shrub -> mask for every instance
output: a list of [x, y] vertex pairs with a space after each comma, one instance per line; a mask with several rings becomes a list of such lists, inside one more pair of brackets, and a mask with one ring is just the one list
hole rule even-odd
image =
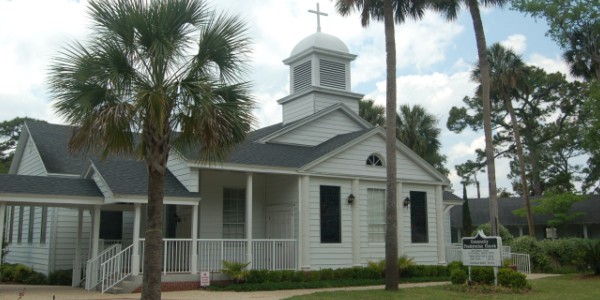
[[386, 263], [385, 265], [385, 260], [382, 260], [378, 261], [368, 261], [368, 263], [367, 267], [375, 272], [379, 273], [382, 278], [385, 276], [385, 269]]
[[46, 284], [46, 276], [41, 273], [33, 271], [31, 268], [24, 265], [18, 264], [2, 264], [0, 267], [0, 281], [3, 282], [17, 283], [34, 284]]
[[222, 263], [224, 267], [222, 270], [223, 273], [231, 277], [235, 283], [239, 283], [243, 281], [245, 279], [247, 272], [248, 271], [244, 270], [249, 264], [249, 262], [247, 263], [238, 262], [234, 261], [231, 262], [223, 260]]
[[411, 266], [415, 265], [413, 258], [411, 258], [404, 254], [405, 255], [400, 256], [398, 260], [398, 269], [399, 275], [401, 278], [405, 272], [406, 274], [407, 269]]
[[248, 283], [259, 283], [266, 282], [267, 280], [269, 271], [267, 270], [251, 270], [246, 273], [245, 281]]
[[447, 266], [439, 265], [412, 265], [407, 268], [405, 273], [406, 277], [447, 277], [449, 273]]
[[582, 253], [582, 251], [585, 246], [585, 240], [580, 238], [569, 238], [567, 239], [548, 240], [538, 241], [541, 247], [548, 258], [549, 268], [551, 268], [555, 271], [560, 271], [570, 267], [572, 270], [577, 264], [578, 256], [574, 254]]
[[529, 254], [533, 270], [537, 271], [546, 272], [550, 269], [549, 259], [544, 250], [540, 244], [535, 238], [528, 236], [523, 236], [521, 237], [515, 238], [511, 244], [511, 251], [515, 253], [524, 253]]
[[450, 276], [450, 280], [452, 284], [463, 284], [467, 281], [468, 277], [467, 273], [461, 268], [453, 268], [451, 271]]
[[589, 240], [585, 245], [585, 260], [589, 265], [592, 270], [593, 270], [595, 275], [600, 275], [600, 240]]
[[472, 267], [471, 270], [471, 282], [481, 284], [493, 284], [495, 279], [494, 272], [492, 267]]
[[321, 280], [322, 276], [321, 271], [308, 271], [304, 273], [304, 281], [307, 282], [312, 282]]
[[508, 287], [514, 290], [522, 290], [528, 287], [528, 283], [526, 279], [526, 275], [516, 271], [509, 268], [500, 268], [497, 276], [498, 280], [498, 284], [502, 286]]
[[468, 267], [464, 265], [462, 261], [453, 261], [447, 265], [447, 268], [450, 274], [453, 271], [451, 270], [459, 269], [465, 271], [463, 272], [467, 272], [468, 271]]
[[48, 284], [53, 285], [67, 285], [67, 286], [71, 285], [72, 281], [72, 270], [58, 270], [49, 274], [47, 280]]
[[[503, 245], [506, 245], [511, 244], [514, 238], [507, 228], [500, 224], [499, 225], [498, 230], [500, 236], [502, 240]], [[491, 227], [489, 223], [485, 223], [477, 227], [478, 228], [474, 231], [472, 235], [475, 236], [479, 230], [483, 231], [485, 235], [490, 236], [491, 234]]]
[[332, 269], [326, 268], [327, 269], [322, 269], [320, 272], [321, 276], [321, 280], [330, 280], [334, 279], [334, 273]]

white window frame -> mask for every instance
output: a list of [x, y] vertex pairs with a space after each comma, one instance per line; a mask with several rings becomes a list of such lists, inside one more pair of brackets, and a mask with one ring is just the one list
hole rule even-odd
[[245, 229], [246, 225], [245, 214], [246, 216], [246, 209], [245, 188], [223, 188], [223, 208], [222, 237], [225, 239], [244, 239], [246, 231]]
[[385, 202], [386, 194], [386, 190], [381, 188], [367, 188], [367, 202], [368, 210], [367, 208], [368, 219], [368, 239], [369, 243], [384, 243], [385, 241], [386, 220], [385, 216], [385, 209], [386, 207]]

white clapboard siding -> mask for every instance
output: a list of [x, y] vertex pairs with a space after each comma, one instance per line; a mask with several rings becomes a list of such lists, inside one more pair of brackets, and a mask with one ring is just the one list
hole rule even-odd
[[194, 168], [190, 168], [181, 156], [176, 153], [171, 153], [167, 163], [167, 167], [176, 178], [191, 192], [198, 192], [199, 174], [198, 169]]
[[[57, 217], [55, 220], [56, 231], [52, 243], [54, 243], [55, 248], [54, 255], [54, 270], [62, 270], [71, 269], [73, 266], [73, 261], [75, 254], [78, 219], [78, 209], [62, 208], [56, 208]], [[81, 246], [84, 254], [88, 252], [91, 232], [91, 216], [88, 209], [83, 212], [83, 225]]]
[[[244, 172], [212, 171], [204, 170], [201, 173], [201, 179], [200, 186], [202, 193], [202, 199], [200, 202], [200, 238], [205, 239], [218, 239], [222, 238], [223, 209], [223, 188], [246, 188], [246, 179], [247, 174]], [[253, 174], [253, 238], [264, 238], [265, 234], [265, 176], [261, 174]]]
[[324, 94], [319, 94], [315, 99], [315, 112], [317, 112], [335, 104], [342, 103], [349, 107], [351, 111], [355, 112], [357, 115], [359, 112], [359, 101], [353, 98], [349, 98], [345, 96], [334, 95]]
[[27, 175], [42, 176], [46, 176], [47, 174], [44, 164], [38, 151], [32, 139], [28, 137], [27, 141], [17, 172], [18, 175]]
[[363, 129], [356, 121], [348, 117], [345, 113], [340, 110], [336, 110], [321, 117], [320, 118], [284, 134], [271, 141], [276, 143], [297, 144], [311, 146], [315, 146], [332, 138], [338, 135], [354, 132]]
[[415, 191], [426, 192], [428, 221], [428, 243], [412, 243], [411, 238], [411, 231], [410, 208], [406, 208], [402, 207], [402, 202], [398, 203], [400, 215], [399, 229], [402, 228], [401, 236], [402, 240], [400, 244], [401, 248], [400, 254], [404, 254], [413, 258], [415, 263], [420, 264], [438, 264], [437, 249], [436, 210], [435, 186], [404, 184], [402, 188], [402, 193], [399, 199], [404, 199], [410, 196], [410, 191]]
[[289, 123], [307, 116], [312, 115], [315, 111], [314, 103], [312, 94], [308, 94], [288, 102], [282, 104], [282, 118], [285, 123]]
[[[25, 205], [23, 212], [23, 222], [21, 243], [17, 243], [17, 239], [19, 212], [18, 205], [15, 210], [14, 224], [13, 241], [8, 247], [8, 251], [5, 258], [5, 262], [10, 263], [17, 263], [32, 267], [35, 271], [47, 274], [49, 266], [48, 263], [48, 246], [49, 238], [47, 234], [46, 244], [40, 244], [41, 207], [34, 207], [33, 236], [32, 242], [29, 244], [29, 220], [31, 207]], [[49, 210], [49, 215], [51, 214]]]
[[[378, 154], [381, 158], [385, 160], [385, 141], [380, 135], [374, 135], [324, 161], [310, 169], [311, 172], [320, 173], [345, 175], [350, 174], [358, 176], [380, 177], [385, 178], [386, 171], [385, 166], [370, 166], [366, 165], [367, 158], [372, 154]], [[436, 180], [432, 175], [427, 172], [419, 165], [398, 150], [397, 155], [397, 175], [399, 179], [405, 179], [425, 181], [432, 181]]]
[[[328, 178], [311, 177], [309, 191], [309, 241], [309, 257], [310, 265], [322, 268], [334, 268], [347, 267], [352, 265], [352, 215], [351, 206], [347, 204], [344, 200], [351, 192], [351, 180], [343, 180]], [[320, 185], [340, 186], [341, 216], [341, 243], [328, 243], [322, 244], [320, 238]]]

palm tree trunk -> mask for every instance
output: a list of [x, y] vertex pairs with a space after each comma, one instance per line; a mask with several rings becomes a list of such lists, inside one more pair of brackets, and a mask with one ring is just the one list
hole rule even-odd
[[512, 122], [513, 132], [516, 144], [521, 180], [523, 195], [525, 202], [526, 211], [529, 233], [530, 236], [535, 237], [535, 229], [531, 210], [531, 206], [529, 196], [529, 192], [526, 175], [522, 143], [521, 144], [520, 132], [514, 110], [512, 106], [512, 102], [509, 98], [505, 98], [505, 105], [509, 113]]
[[490, 71], [489, 62], [487, 56], [487, 47], [479, 8], [477, 0], [468, 0], [469, 11], [472, 17], [478, 52], [481, 76], [483, 111], [483, 120], [486, 146], [485, 146], [488, 181], [489, 199], [489, 208], [491, 231], [493, 236], [498, 236], [498, 211], [494, 155], [491, 122], [490, 84]]
[[395, 31], [393, 17], [393, 9], [391, 0], [384, 0], [384, 21], [385, 37], [386, 59], [386, 70], [387, 74], [386, 81], [386, 163], [387, 180], [386, 209], [386, 224], [385, 249], [386, 267], [385, 290], [398, 290], [398, 251], [397, 226], [396, 175], [396, 86], [396, 63], [395, 40]]
[[148, 187], [147, 224], [145, 235], [143, 269], [143, 286], [141, 299], [145, 299], [157, 300], [161, 299], [161, 271], [163, 259], [162, 237], [163, 235], [163, 209], [164, 187], [164, 179], [169, 150], [169, 133], [163, 131], [169, 131], [164, 126], [162, 130], [154, 128], [152, 122], [147, 122], [144, 130], [144, 137], [146, 156], [147, 169], [149, 174]]

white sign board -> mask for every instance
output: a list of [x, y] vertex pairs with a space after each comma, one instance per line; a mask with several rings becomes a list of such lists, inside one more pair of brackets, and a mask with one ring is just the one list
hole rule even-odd
[[210, 286], [210, 272], [206, 271], [202, 272], [200, 272], [200, 286], [202, 287], [206, 287]]
[[502, 266], [502, 259], [501, 255], [502, 245], [502, 241], [500, 237], [488, 237], [480, 230], [475, 237], [468, 237], [462, 238], [462, 260], [464, 265], [469, 266]]

